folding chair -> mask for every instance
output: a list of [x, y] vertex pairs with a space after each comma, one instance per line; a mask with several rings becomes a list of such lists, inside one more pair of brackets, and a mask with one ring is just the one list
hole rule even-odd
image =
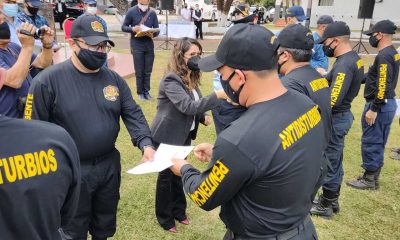
[[73, 22], [74, 22], [75, 18], [66, 18], [63, 23], [64, 39], [64, 43], [65, 54], [65, 58], [67, 58], [67, 45], [66, 40], [70, 39], [71, 37], [71, 30]]

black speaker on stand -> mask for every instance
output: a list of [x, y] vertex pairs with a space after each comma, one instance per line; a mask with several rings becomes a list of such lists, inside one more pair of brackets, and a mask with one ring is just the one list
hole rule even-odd
[[362, 36], [364, 29], [365, 23], [365, 19], [372, 19], [375, 4], [375, 0], [360, 0], [360, 4], [358, 13], [358, 17], [359, 19], [363, 19], [363, 23], [361, 31], [359, 40], [357, 44], [353, 47], [353, 50], [357, 48], [357, 53], [360, 53], [361, 47], [362, 47], [367, 54], [369, 53], [366, 48], [362, 41]]
[[168, 32], [168, 11], [170, 10], [174, 10], [174, 0], [160, 0], [161, 2], [161, 10], [165, 10], [166, 14], [166, 38], [164, 41], [158, 48], [162, 49], [167, 50], [169, 49], [169, 45], [173, 46], [172, 42], [169, 37]]

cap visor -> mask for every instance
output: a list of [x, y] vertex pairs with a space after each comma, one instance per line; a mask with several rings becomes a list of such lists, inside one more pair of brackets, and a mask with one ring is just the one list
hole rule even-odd
[[107, 41], [113, 48], [115, 46], [114, 42], [109, 39], [109, 38], [102, 36], [89, 36], [87, 37], [82, 37], [88, 45], [98, 45], [99, 43]]
[[320, 38], [316, 41], [315, 40], [315, 44], [323, 44], [323, 41], [324, 43], [327, 38], [324, 38], [322, 37]]
[[302, 16], [296, 16], [297, 20], [300, 21], [308, 20], [310, 19], [306, 16], [304, 15]]
[[252, 14], [250, 15], [245, 17], [237, 20], [232, 20], [232, 23], [236, 24], [241, 23], [248, 23], [253, 22], [256, 15], [257, 14]]
[[215, 54], [204, 58], [202, 58], [200, 59], [198, 65], [201, 71], [206, 72], [210, 72], [215, 70], [223, 66], [224, 64], [220, 62], [216, 59], [216, 55]]
[[41, 6], [42, 4], [42, 2], [38, 1], [30, 1], [29, 3], [33, 6], [31, 7], [36, 7], [37, 8]]
[[367, 35], [371, 35], [374, 33], [370, 30], [366, 30], [368, 31], [364, 31], [363, 34]]

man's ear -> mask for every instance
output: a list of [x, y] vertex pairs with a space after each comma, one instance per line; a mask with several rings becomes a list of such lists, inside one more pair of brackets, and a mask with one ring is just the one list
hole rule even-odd
[[71, 38], [67, 40], [70, 48], [73, 50], [76, 45], [75, 41]]
[[246, 77], [242, 70], [235, 69], [235, 73], [239, 76], [239, 81], [240, 85], [243, 85], [246, 81]]

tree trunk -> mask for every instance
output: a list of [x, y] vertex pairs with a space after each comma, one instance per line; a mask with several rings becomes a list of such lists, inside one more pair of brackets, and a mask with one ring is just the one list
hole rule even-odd
[[278, 20], [279, 18], [280, 20], [280, 12], [282, 0], [276, 0], [275, 3], [275, 10], [273, 23], [275, 24]]
[[222, 27], [226, 26], [227, 24], [228, 14], [233, 1], [234, 0], [218, 0], [217, 3], [217, 8], [219, 16], [217, 26]]
[[217, 26], [220, 27], [225, 27], [227, 24], [227, 16], [228, 18], [227, 14], [223, 13], [224, 12], [219, 12], [219, 14], [220, 18], [219, 18]]
[[128, 6], [128, 1], [126, 0], [110, 0], [111, 3], [117, 8], [120, 13], [120, 14], [125, 15], [128, 10], [128, 8], [131, 6]]

